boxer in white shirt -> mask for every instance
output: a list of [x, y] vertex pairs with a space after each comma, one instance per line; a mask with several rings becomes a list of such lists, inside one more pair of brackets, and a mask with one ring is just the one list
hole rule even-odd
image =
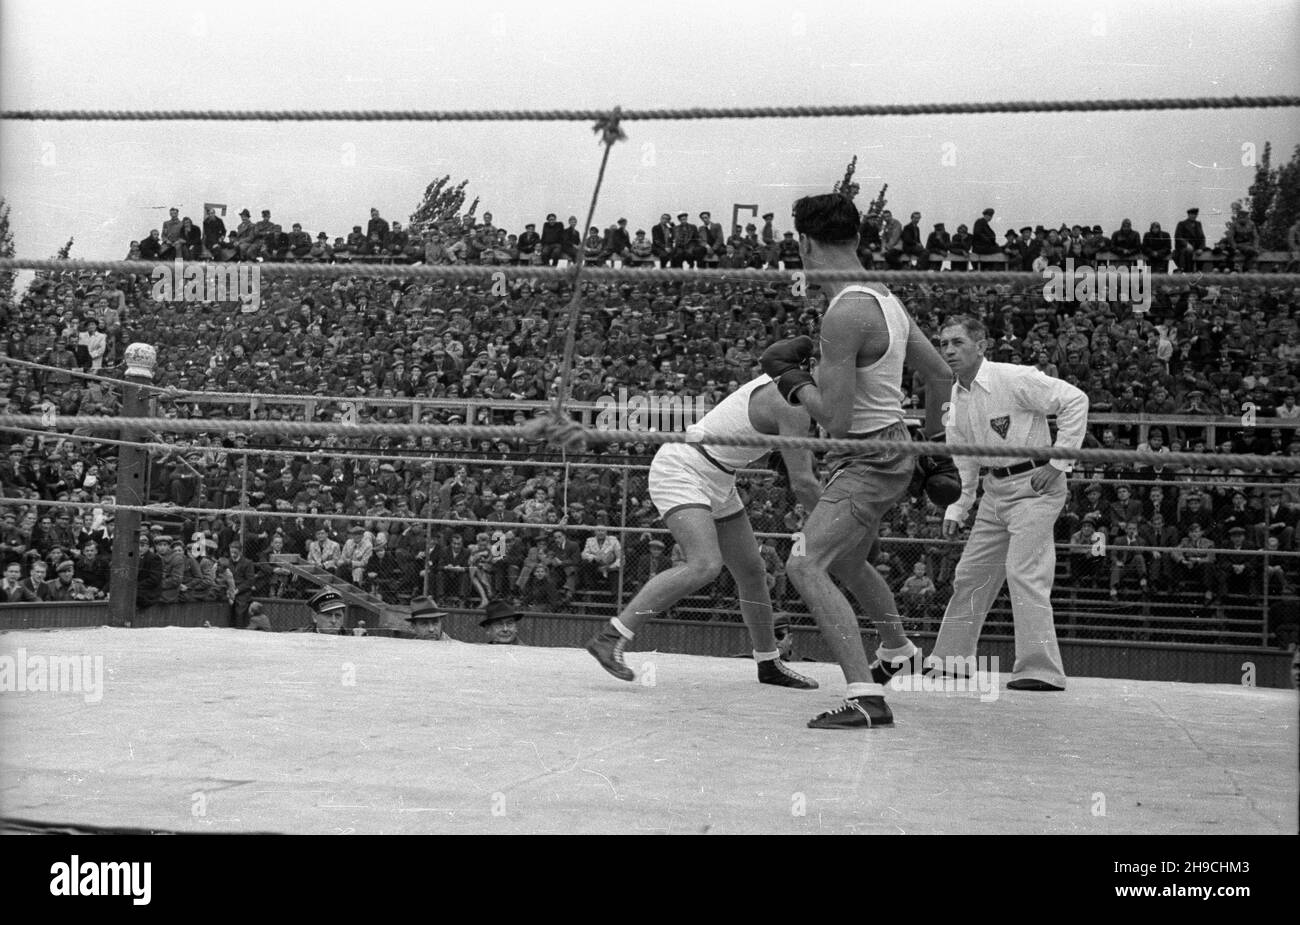
[[[1067, 460], [1032, 461], [1012, 455], [993, 458], [958, 456], [955, 461], [961, 475], [962, 495], [944, 513], [943, 536], [955, 536], [970, 511], [981, 474], [984, 478], [984, 493], [972, 531], [955, 571], [951, 595], [933, 652], [924, 660], [929, 669], [951, 675], [969, 674], [983, 622], [1004, 581], [1009, 585], [1015, 631], [1016, 657], [1009, 690], [1064, 691], [1065, 674], [1055, 632], [1050, 598], [1055, 568], [1054, 526], [1067, 495], [1066, 476], [1074, 464]], [[948, 318], [940, 333], [940, 350], [956, 377], [946, 424], [947, 443], [1044, 447], [1052, 444], [1046, 415], [1057, 415], [1057, 448], [1080, 448], [1085, 434], [1089, 402], [1082, 390], [1029, 366], [992, 362], [983, 357], [987, 333], [982, 323], [968, 315]]]
[[[646, 622], [717, 578], [724, 564], [736, 582], [740, 608], [750, 633], [760, 683], [814, 690], [818, 682], [791, 671], [779, 658], [766, 571], [749, 519], [736, 488], [735, 470], [751, 466], [770, 452], [762, 447], [709, 445], [709, 437], [723, 436], [741, 438], [768, 435], [807, 436], [812, 424], [806, 411], [786, 404], [770, 376], [761, 375], [730, 394], [688, 429], [700, 442], [662, 444], [652, 461], [648, 479], [649, 496], [684, 554], [683, 563], [651, 576], [620, 614], [588, 641], [586, 648], [608, 673], [630, 682], [636, 677], [624, 660], [623, 649]], [[781, 450], [792, 489], [800, 502], [811, 508], [820, 493], [810, 450]]]

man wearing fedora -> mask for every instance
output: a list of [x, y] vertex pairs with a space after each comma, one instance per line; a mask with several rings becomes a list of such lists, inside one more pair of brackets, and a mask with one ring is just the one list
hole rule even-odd
[[484, 616], [479, 625], [485, 630], [485, 643], [492, 645], [524, 645], [518, 636], [518, 621], [524, 616], [505, 600], [497, 599], [488, 602], [485, 608]]
[[406, 618], [410, 625], [410, 631], [413, 638], [434, 641], [453, 641], [443, 632], [442, 621], [448, 612], [442, 610], [432, 597], [417, 597], [411, 601], [412, 613]]
[[290, 632], [315, 633], [333, 635], [342, 635], [346, 614], [346, 604], [339, 592], [331, 588], [325, 588], [313, 595], [307, 602], [311, 615], [311, 622], [307, 625]]

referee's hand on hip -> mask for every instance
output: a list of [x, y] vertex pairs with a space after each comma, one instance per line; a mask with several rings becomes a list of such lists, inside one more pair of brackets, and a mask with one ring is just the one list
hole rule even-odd
[[1036, 468], [1031, 475], [1030, 484], [1035, 491], [1041, 493], [1049, 488], [1064, 474], [1062, 470], [1049, 464]]

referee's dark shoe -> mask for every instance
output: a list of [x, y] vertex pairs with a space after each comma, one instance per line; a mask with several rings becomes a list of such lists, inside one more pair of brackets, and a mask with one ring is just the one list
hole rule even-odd
[[1038, 679], [1030, 678], [1022, 678], [1010, 681], [1007, 685], [1007, 690], [1030, 691], [1045, 691], [1052, 692], [1063, 691], [1064, 687], [1058, 686]]
[[893, 659], [887, 662], [878, 657], [869, 664], [872, 680], [876, 683], [885, 685], [895, 676], [901, 673], [906, 674], [921, 674], [923, 669], [923, 651], [918, 647], [912, 656]]
[[758, 662], [758, 679], [760, 683], [806, 690], [818, 689], [819, 685], [815, 680], [796, 673], [789, 669], [780, 658]]
[[893, 715], [883, 697], [878, 695], [868, 695], [845, 699], [839, 708], [818, 715], [808, 722], [808, 728], [830, 729], [873, 728], [893, 725]]
[[635, 673], [625, 664], [623, 652], [628, 640], [608, 623], [601, 631], [587, 642], [586, 649], [608, 673], [624, 681], [634, 681]]

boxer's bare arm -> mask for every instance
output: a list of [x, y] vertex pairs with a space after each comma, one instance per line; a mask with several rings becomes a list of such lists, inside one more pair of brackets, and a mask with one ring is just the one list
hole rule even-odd
[[925, 435], [930, 436], [943, 434], [945, 430], [943, 418], [945, 404], [950, 401], [954, 378], [951, 369], [914, 320], [909, 320], [909, 330], [906, 359], [907, 365], [919, 374], [925, 383], [926, 400]]
[[840, 439], [847, 435], [850, 427], [857, 381], [857, 360], [862, 348], [868, 341], [887, 333], [882, 310], [874, 297], [861, 293], [848, 293], [828, 310], [822, 320], [820, 338], [820, 360], [816, 371], [817, 385], [802, 388], [797, 398], [832, 438]]
[[[812, 451], [804, 449], [781, 449], [792, 492], [808, 512], [815, 507], [821, 495], [821, 486], [817, 475]], [[778, 397], [776, 411], [779, 434], [783, 436], [809, 436], [811, 420], [803, 407], [789, 405]]]

